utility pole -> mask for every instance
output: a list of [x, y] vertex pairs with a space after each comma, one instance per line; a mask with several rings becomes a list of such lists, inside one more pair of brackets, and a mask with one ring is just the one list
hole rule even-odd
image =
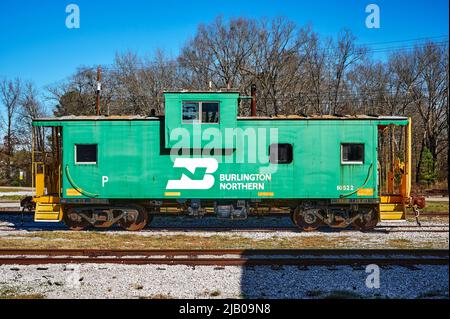
[[97, 71], [97, 81], [96, 100], [96, 115], [99, 116], [100, 114], [100, 102], [101, 84], [102, 76], [101, 72], [101, 68], [102, 67], [98, 66]]
[[257, 85], [253, 84], [251, 86], [251, 115], [252, 117], [256, 117], [257, 116], [256, 103], [256, 86]]

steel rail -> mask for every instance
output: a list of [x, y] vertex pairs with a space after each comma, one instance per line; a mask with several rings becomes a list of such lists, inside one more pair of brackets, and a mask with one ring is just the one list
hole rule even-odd
[[[374, 264], [381, 265], [449, 265], [449, 250], [389, 250], [382, 249], [372, 250], [350, 249], [346, 250], [290, 249], [230, 249], [208, 250], [110, 250], [88, 249], [0, 249], [0, 264], [36, 265], [41, 264], [83, 264], [87, 263], [102, 264], [108, 263], [113, 264], [129, 264], [138, 265], [147, 264], [203, 266], [225, 266], [286, 265], [311, 266], [350, 265], [350, 266]], [[236, 257], [223, 257], [232, 255]]]
[[290, 258], [177, 258], [173, 259], [165, 258], [88, 258], [60, 258], [8, 258], [0, 257], [0, 264], [38, 265], [47, 264], [93, 264], [120, 264], [141, 265], [146, 264], [169, 265], [209, 266], [230, 266], [283, 265], [310, 266], [352, 265], [367, 265], [371, 264], [382, 265], [397, 265], [401, 266], [414, 265], [449, 265], [448, 259], [440, 258], [401, 258], [397, 259], [385, 258], [311, 258], [304, 259]]
[[[177, 227], [167, 226], [151, 226], [147, 228], [147, 230], [164, 231], [183, 231], [187, 232], [192, 231], [218, 231], [222, 232], [226, 231], [233, 232], [280, 232], [285, 231], [303, 233], [299, 228], [294, 226], [290, 227], [267, 227], [263, 228], [255, 227], [251, 227], [207, 226], [187, 226], [183, 227], [175, 226]], [[424, 226], [418, 227], [414, 225], [408, 226], [404, 225], [394, 226], [388, 225], [386, 226], [378, 226], [374, 229], [363, 231], [368, 233], [380, 231], [393, 232], [425, 232], [448, 233], [449, 231], [448, 226], [445, 225], [441, 226], [436, 225], [430, 226]], [[349, 231], [361, 232], [350, 228], [325, 228], [329, 232]], [[448, 228], [446, 229], [423, 229], [425, 228]], [[384, 228], [389, 228], [389, 230], [385, 230]], [[315, 232], [321, 233], [320, 230]], [[408, 228], [403, 230], [402, 228]], [[327, 231], [321, 232], [326, 233]]]
[[400, 256], [411, 255], [417, 257], [424, 256], [449, 257], [449, 250], [445, 249], [52, 249], [0, 248], [0, 255], [37, 255], [60, 256], [158, 256], [180, 256], [193, 255], [198, 256], [202, 255], [206, 256], [229, 255], [254, 256], [269, 256], [278, 255], [304, 257], [307, 256], [325, 256], [329, 255], [338, 256], [347, 256], [351, 255], [370, 256], [376, 255], [389, 256]]

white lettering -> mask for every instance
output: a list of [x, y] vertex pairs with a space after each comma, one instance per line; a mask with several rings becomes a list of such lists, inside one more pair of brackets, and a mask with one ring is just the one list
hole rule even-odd
[[367, 4], [365, 11], [366, 13], [370, 13], [366, 18], [365, 23], [367, 28], [371, 29], [373, 28], [377, 29], [380, 28], [380, 9], [378, 5], [374, 4], [369, 4], [368, 6]]
[[80, 10], [77, 4], [70, 4], [66, 6], [65, 12], [70, 14], [66, 17], [65, 24], [68, 29], [79, 29], [80, 27]]
[[380, 287], [380, 270], [378, 265], [374, 264], [371, 264], [366, 266], [366, 268], [365, 272], [369, 274], [366, 279], [365, 283], [367, 288], [373, 289], [374, 288], [379, 289]]

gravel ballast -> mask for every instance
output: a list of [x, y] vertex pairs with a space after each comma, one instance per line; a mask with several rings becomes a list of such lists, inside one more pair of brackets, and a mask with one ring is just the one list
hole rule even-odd
[[16, 265], [0, 266], [0, 292], [5, 298], [13, 292], [15, 296], [37, 294], [45, 298], [448, 298], [449, 283], [448, 278], [448, 266], [419, 266], [409, 267], [393, 266], [380, 268], [380, 288], [366, 288], [367, 274], [365, 267], [338, 266], [334, 267], [315, 266], [311, 267], [281, 266], [274, 267], [264, 266], [246, 267], [228, 266], [223, 267], [201, 266], [191, 267], [187, 266], [145, 265], [85, 265], [50, 265], [30, 266]]

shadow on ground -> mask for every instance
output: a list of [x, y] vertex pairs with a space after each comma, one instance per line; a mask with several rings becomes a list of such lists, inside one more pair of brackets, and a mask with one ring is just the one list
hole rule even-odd
[[[266, 231], [301, 232], [292, 222], [288, 215], [282, 216], [250, 217], [245, 220], [224, 220], [209, 216], [201, 218], [194, 218], [187, 216], [155, 216], [151, 223], [146, 230], [167, 231], [200, 232], [210, 232], [214, 233], [218, 232], [241, 231], [249, 230], [250, 231]], [[29, 213], [13, 212], [4, 213], [0, 212], [0, 230], [14, 230], [37, 231], [62, 230], [69, 230], [63, 223], [56, 223], [34, 222], [33, 215]], [[338, 232], [352, 228], [339, 229], [335, 229], [324, 227], [315, 232], [326, 233]], [[108, 229], [97, 228], [96, 231], [108, 231]], [[113, 227], [112, 230], [121, 230], [117, 227]], [[385, 230], [374, 231], [384, 233]]]

